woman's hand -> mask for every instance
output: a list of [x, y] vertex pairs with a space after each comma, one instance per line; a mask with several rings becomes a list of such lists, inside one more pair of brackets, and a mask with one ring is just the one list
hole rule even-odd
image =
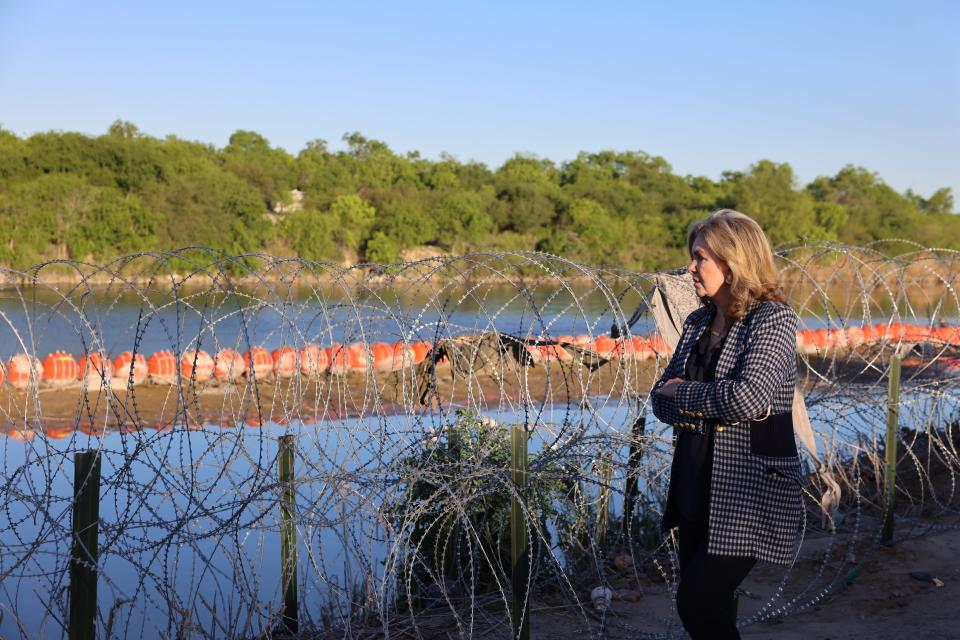
[[668, 398], [675, 398], [678, 385], [686, 380], [674, 377], [670, 379], [659, 388], [656, 392], [658, 394]]

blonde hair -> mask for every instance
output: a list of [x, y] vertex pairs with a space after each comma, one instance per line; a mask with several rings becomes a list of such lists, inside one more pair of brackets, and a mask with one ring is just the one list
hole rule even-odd
[[698, 236], [702, 236], [703, 242], [716, 257], [728, 266], [730, 273], [729, 283], [732, 301], [728, 309], [729, 315], [736, 319], [741, 319], [755, 302], [768, 300], [787, 303], [779, 285], [779, 276], [767, 237], [757, 222], [745, 214], [729, 209], [720, 209], [704, 220], [693, 222], [688, 229], [687, 240], [688, 251], [692, 255], [693, 244]]

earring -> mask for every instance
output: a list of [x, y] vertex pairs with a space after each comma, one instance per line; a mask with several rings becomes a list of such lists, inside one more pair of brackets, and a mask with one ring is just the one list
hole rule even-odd
[[725, 281], [727, 284], [731, 284], [732, 280], [730, 273], [725, 276]]

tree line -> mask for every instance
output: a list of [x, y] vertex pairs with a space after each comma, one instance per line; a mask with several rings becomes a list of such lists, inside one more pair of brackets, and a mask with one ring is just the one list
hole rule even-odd
[[20, 269], [55, 258], [104, 262], [126, 253], [202, 245], [231, 254], [262, 252], [338, 262], [395, 262], [409, 248], [427, 245], [452, 253], [480, 250], [541, 250], [582, 262], [648, 269], [675, 266], [684, 260], [687, 224], [718, 208], [731, 207], [755, 216], [776, 246], [815, 238], [861, 245], [883, 238], [902, 238], [926, 245], [960, 249], [960, 225], [950, 188], [939, 189], [927, 199], [910, 191], [899, 193], [867, 169], [852, 166], [800, 186], [790, 164], [761, 160], [743, 171], [726, 171], [719, 180], [675, 174], [666, 159], [638, 151], [583, 152], [567, 163], [518, 154], [496, 168], [444, 155], [432, 161], [415, 152], [399, 155], [384, 143], [353, 132], [344, 136], [345, 150], [332, 151], [325, 140], [313, 140], [294, 156], [252, 131], [235, 131], [224, 148], [171, 136], [161, 139], [142, 134], [133, 123], [118, 120], [101, 136], [52, 131], [23, 138], [0, 128], [0, 265]]

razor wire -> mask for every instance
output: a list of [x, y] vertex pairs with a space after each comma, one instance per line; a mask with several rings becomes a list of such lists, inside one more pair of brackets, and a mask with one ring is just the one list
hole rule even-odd
[[[671, 356], [648, 309], [655, 274], [589, 266], [542, 253], [485, 253], [390, 265], [344, 266], [263, 255], [228, 256], [203, 248], [125, 256], [105, 265], [55, 260], [24, 272], [0, 271], [0, 354], [6, 364], [0, 395], [0, 615], [0, 636], [66, 637], [72, 534], [74, 453], [95, 449], [104, 465], [100, 487], [98, 636], [106, 637], [507, 637], [511, 635], [510, 500], [521, 499], [532, 575], [525, 588], [534, 635], [669, 638], [684, 634], [675, 615], [643, 614], [645, 603], [671, 602], [678, 578], [673, 540], [659, 531], [672, 453], [672, 429], [648, 413], [649, 391]], [[918, 246], [892, 256], [892, 245], [807, 244], [778, 251], [783, 287], [800, 318], [798, 365], [821, 463], [841, 488], [839, 501], [824, 500], [829, 490], [808, 453], [804, 535], [793, 564], [744, 587], [741, 625], [790, 615], [821, 603], [880, 542], [888, 366], [893, 353], [903, 358], [897, 485], [896, 536], [901, 539], [957, 525], [960, 351], [960, 255]], [[283, 632], [279, 452], [280, 436], [294, 436], [299, 629]], [[530, 435], [530, 488], [520, 494], [510, 480], [509, 430], [518, 424]], [[61, 380], [46, 359], [55, 351], [79, 362]], [[110, 362], [125, 351], [128, 357], [112, 372]]]

